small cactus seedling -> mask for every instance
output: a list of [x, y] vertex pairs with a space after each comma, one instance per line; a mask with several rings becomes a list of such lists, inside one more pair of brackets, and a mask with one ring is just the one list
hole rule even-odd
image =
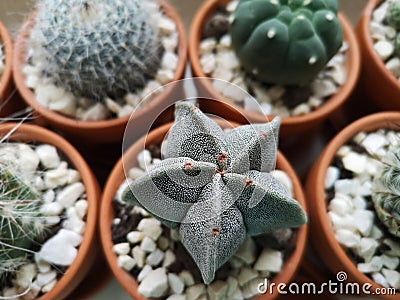
[[16, 176], [6, 167], [2, 165], [0, 167], [0, 260], [0, 276], [7, 274], [14, 271], [20, 266], [26, 262], [28, 253], [32, 252], [31, 248], [35, 243], [35, 239], [43, 235], [44, 231], [44, 223], [40, 216], [40, 205], [41, 201], [35, 191], [33, 190], [20, 179]]
[[372, 198], [375, 208], [378, 217], [381, 221], [388, 229], [390, 233], [400, 238], [400, 145], [392, 146], [392, 147], [386, 157], [381, 170], [374, 179]]
[[291, 198], [288, 192], [270, 173], [275, 167], [278, 133], [281, 119], [275, 118], [271, 123], [242, 126], [226, 132], [194, 106], [186, 102], [180, 102], [176, 104], [175, 122], [168, 134], [165, 151], [165, 159], [140, 178], [136, 179], [124, 192], [122, 198], [126, 203], [141, 206], [164, 224], [179, 231], [180, 240], [194, 259], [200, 270], [205, 283], [209, 284], [214, 279], [215, 273], [236, 251], [247, 236], [255, 236], [282, 228], [302, 226], [307, 218], [299, 203]]
[[258, 80], [265, 83], [287, 85], [303, 85], [309, 82], [325, 67], [328, 62], [337, 52], [342, 44], [342, 30], [337, 15], [338, 5], [336, 0], [241, 0], [232, 16], [230, 28], [230, 33], [233, 47], [244, 69]]
[[389, 6], [387, 12], [387, 20], [390, 25], [398, 31], [400, 30], [400, 1], [398, 0], [393, 0], [389, 1]]
[[28, 42], [28, 47], [34, 50], [32, 60], [42, 68], [42, 73], [59, 86], [75, 95], [102, 101], [107, 97], [117, 98], [144, 86], [148, 78], [154, 77], [159, 67], [163, 49], [159, 36], [157, 27], [152, 16], [153, 0], [142, 1], [138, 0], [40, 0], [34, 26]]

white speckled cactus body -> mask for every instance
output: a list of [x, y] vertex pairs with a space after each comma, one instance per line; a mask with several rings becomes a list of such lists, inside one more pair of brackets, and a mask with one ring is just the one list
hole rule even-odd
[[133, 0], [40, 0], [34, 26], [28, 41], [28, 47], [32, 49], [32, 60], [41, 67], [43, 75], [47, 77], [57, 85], [77, 96], [103, 101], [107, 97], [121, 97], [126, 94], [144, 86], [148, 79], [154, 77], [159, 67], [163, 49], [155, 22], [152, 16], [154, 9], [158, 9], [158, 5], [152, 0], [141, 1]]
[[166, 225], [179, 230], [180, 239], [200, 269], [205, 284], [212, 283], [216, 272], [236, 251], [243, 242], [246, 236], [255, 236], [282, 228], [302, 226], [308, 220], [299, 203], [291, 198], [286, 190], [271, 174], [275, 166], [278, 134], [280, 123], [279, 118], [275, 118], [271, 123], [242, 126], [226, 132], [194, 106], [186, 102], [181, 102], [176, 105], [175, 122], [168, 135], [165, 149], [166, 157], [146, 174], [136, 180], [125, 190], [122, 198], [126, 203], [141, 206]]
[[4, 165], [0, 165], [0, 277], [14, 271], [23, 264], [26, 263], [27, 255], [32, 252], [31, 248], [36, 243], [36, 239], [44, 235], [45, 227], [44, 220], [40, 216], [40, 205], [41, 201], [36, 192], [25, 183]]
[[385, 161], [383, 162], [383, 166], [380, 172], [378, 172], [374, 180], [372, 197], [377, 215], [380, 220], [388, 229], [390, 233], [400, 238], [400, 144], [390, 149]]

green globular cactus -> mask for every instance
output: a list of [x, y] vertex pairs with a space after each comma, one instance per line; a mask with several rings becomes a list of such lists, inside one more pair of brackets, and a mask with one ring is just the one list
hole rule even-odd
[[396, 146], [392, 146], [388, 154], [383, 162], [383, 166], [380, 171], [376, 175], [373, 182], [373, 189], [372, 198], [377, 215], [380, 220], [388, 229], [390, 233], [400, 238], [400, 145]]
[[128, 204], [141, 206], [164, 224], [179, 231], [180, 240], [191, 255], [200, 269], [204, 281], [207, 285], [214, 279], [215, 273], [236, 251], [243, 242], [246, 236], [254, 236], [284, 228], [302, 226], [307, 220], [305, 213], [297, 201], [291, 198], [286, 190], [271, 174], [275, 165], [280, 118], [276, 117], [271, 123], [241, 126], [226, 132], [194, 106], [186, 102], [180, 102], [176, 104], [175, 121], [166, 139], [165, 158], [141, 177], [132, 182], [123, 193], [122, 200]]
[[389, 6], [388, 8], [386, 18], [387, 16], [387, 20], [391, 26], [393, 26], [396, 30], [400, 30], [400, 1], [398, 0], [392, 0], [389, 2]]
[[34, 50], [32, 60], [39, 62], [44, 74], [62, 88], [76, 95], [103, 101], [105, 97], [117, 98], [144, 86], [149, 78], [154, 78], [159, 66], [164, 49], [161, 42], [157, 26], [152, 15], [153, 0], [142, 1], [138, 0], [40, 0], [34, 26], [31, 32], [28, 46]]
[[303, 85], [308, 83], [321, 71], [340, 48], [343, 42], [341, 26], [337, 17], [338, 4], [336, 0], [241, 0], [232, 16], [230, 28], [230, 32], [233, 47], [244, 69], [249, 73], [254, 75], [256, 79], [264, 83], [286, 85]]
[[35, 191], [27, 185], [4, 166], [0, 166], [0, 276], [7, 274], [14, 271], [20, 266], [26, 263], [27, 255], [32, 252], [31, 248], [36, 244], [35, 240], [43, 235], [45, 227], [44, 221], [40, 216], [40, 207], [41, 201]]

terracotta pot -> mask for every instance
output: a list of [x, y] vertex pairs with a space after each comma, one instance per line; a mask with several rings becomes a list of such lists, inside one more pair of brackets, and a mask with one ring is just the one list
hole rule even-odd
[[[347, 71], [347, 78], [345, 84], [340, 87], [336, 94], [329, 99], [326, 103], [314, 111], [302, 116], [295, 116], [282, 118], [281, 135], [286, 136], [292, 136], [301, 133], [305, 133], [309, 130], [315, 128], [346, 101], [355, 87], [359, 75], [360, 63], [360, 55], [357, 42], [351, 26], [345, 17], [339, 12], [339, 19], [343, 29], [344, 39], [349, 45], [345, 67]], [[208, 95], [205, 98], [217, 99], [221, 101], [202, 99], [199, 104], [203, 111], [214, 113], [238, 122], [262, 123], [271, 118], [256, 112], [248, 111], [241, 107], [233, 103], [233, 101], [220, 94], [213, 86], [208, 77], [198, 81], [198, 87], [201, 91], [201, 95]], [[202, 29], [205, 23], [216, 10], [219, 7], [225, 7], [229, 0], [211, 0], [205, 1], [198, 11], [193, 21], [189, 37], [189, 54], [193, 75], [197, 77], [207, 77], [203, 71], [200, 63], [199, 46], [201, 41]]]
[[91, 170], [86, 163], [77, 150], [63, 138], [56, 134], [48, 130], [38, 126], [25, 124], [19, 125], [15, 123], [6, 123], [0, 125], [0, 137], [3, 137], [10, 133], [17, 125], [18, 127], [7, 140], [16, 142], [35, 143], [43, 143], [53, 145], [62, 153], [63, 153], [74, 168], [79, 171], [84, 185], [86, 189], [87, 200], [89, 204], [86, 219], [86, 228], [83, 237], [83, 241], [79, 247], [77, 257], [52, 290], [38, 299], [45, 300], [64, 299], [78, 286], [89, 270], [96, 256], [98, 245], [97, 234], [97, 225], [98, 203], [100, 196], [100, 190], [96, 179]]
[[3, 47], [2, 50], [4, 54], [5, 58], [5, 68], [0, 78], [0, 117], [7, 117], [21, 108], [21, 103], [18, 103], [18, 101], [12, 101], [12, 95], [15, 88], [12, 81], [12, 65], [13, 47], [13, 43], [11, 38], [8, 32], [6, 27], [0, 22], [0, 43]]
[[[114, 275], [122, 286], [134, 299], [141, 300], [147, 299], [138, 293], [138, 284], [136, 279], [117, 265], [117, 257], [113, 251], [113, 243], [110, 229], [114, 215], [112, 207], [112, 201], [120, 185], [125, 179], [124, 168], [128, 169], [137, 165], [136, 160], [137, 154], [150, 144], [160, 144], [173, 123], [169, 123], [152, 131], [146, 136], [143, 137], [132, 145], [125, 154], [124, 163], [130, 162], [124, 165], [122, 159], [117, 163], [109, 177], [102, 195], [102, 202], [100, 214], [100, 231], [102, 247], [109, 265]], [[306, 224], [298, 229], [297, 233], [296, 250], [286, 260], [282, 271], [273, 278], [273, 282], [280, 283], [289, 283], [293, 277], [301, 261], [305, 249], [307, 237], [308, 225]], [[304, 196], [301, 185], [294, 171], [288, 162], [282, 154], [278, 151], [277, 162], [277, 168], [285, 171], [293, 182], [294, 192], [294, 196], [300, 203], [302, 207], [306, 210], [306, 205]], [[274, 295], [263, 295], [257, 299], [274, 299], [277, 295], [275, 290]], [[224, 123], [217, 121], [220, 125]]]
[[[15, 68], [14, 73], [14, 80], [19, 91], [25, 102], [41, 115], [51, 125], [63, 132], [74, 137], [97, 142], [114, 142], [121, 141], [127, 123], [130, 118], [137, 124], [137, 132], [141, 135], [146, 132], [148, 123], [156, 119], [162, 111], [177, 99], [174, 93], [182, 93], [176, 89], [181, 85], [170, 84], [164, 91], [157, 95], [149, 102], [130, 116], [125, 117], [93, 122], [77, 120], [63, 115], [49, 109], [41, 105], [36, 99], [32, 90], [25, 85], [25, 76], [22, 69], [26, 56], [26, 39], [28, 38], [30, 29], [34, 26], [34, 14], [29, 17], [19, 33], [15, 43], [14, 64]], [[173, 7], [164, 0], [159, 0], [165, 14], [173, 20], [176, 24], [179, 37], [179, 41], [177, 50], [179, 59], [177, 68], [174, 75], [174, 81], [178, 80], [183, 78], [187, 61], [187, 45], [185, 29], [179, 16]], [[171, 121], [172, 115], [165, 116]]]
[[[325, 187], [325, 178], [328, 168], [331, 164], [339, 148], [346, 143], [359, 132], [364, 131], [368, 132], [383, 128], [398, 130], [398, 125], [400, 121], [400, 113], [392, 112], [385, 112], [371, 115], [363, 118], [353, 123], [340, 132], [326, 147], [311, 170], [306, 182], [306, 193], [309, 204], [313, 209], [310, 212], [312, 239], [315, 249], [321, 258], [331, 271], [335, 273], [342, 271], [346, 272], [348, 276], [347, 282], [368, 283], [372, 285], [371, 291], [381, 287], [365, 275], [359, 271], [354, 263], [348, 256], [345, 251], [335, 238], [331, 223], [327, 213], [327, 201]], [[398, 296], [386, 296], [390, 299], [398, 299]]]
[[365, 92], [376, 104], [379, 108], [390, 110], [400, 110], [400, 84], [393, 74], [387, 70], [384, 63], [376, 53], [373, 47], [373, 43], [370, 32], [370, 22], [374, 10], [383, 0], [369, 0], [363, 11], [359, 21], [356, 27], [356, 33], [360, 47], [363, 64], [360, 79], [360, 86]]

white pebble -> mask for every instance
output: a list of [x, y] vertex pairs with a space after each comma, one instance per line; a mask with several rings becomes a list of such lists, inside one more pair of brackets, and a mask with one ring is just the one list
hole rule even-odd
[[330, 80], [325, 80], [315, 79], [312, 83], [311, 88], [312, 86], [312, 91], [315, 97], [322, 98], [328, 97], [336, 93], [337, 89], [338, 89], [336, 85]]
[[162, 69], [158, 71], [156, 75], [156, 79], [159, 83], [163, 85], [168, 83], [172, 81], [174, 78], [174, 73], [172, 70], [166, 69]]
[[351, 215], [347, 215], [341, 216], [336, 213], [332, 211], [329, 211], [328, 214], [330, 221], [331, 219], [332, 224], [336, 230], [340, 229], [344, 229], [349, 230], [353, 232], [357, 232], [356, 222], [353, 216]]
[[79, 200], [75, 203], [75, 207], [77, 215], [80, 219], [82, 219], [86, 216], [88, 208], [88, 204], [87, 200]]
[[130, 246], [129, 243], [118, 243], [113, 246], [113, 251], [118, 255], [126, 255], [128, 254], [130, 250]]
[[243, 243], [234, 255], [236, 257], [237, 257], [245, 263], [245, 264], [249, 265], [255, 262], [257, 253], [257, 248], [255, 243], [253, 239], [249, 237], [248, 237]]
[[152, 158], [151, 154], [149, 150], [145, 149], [138, 154], [137, 159], [139, 165], [143, 170], [147, 170], [147, 169], [151, 163], [152, 159]]
[[340, 174], [340, 170], [337, 167], [331, 166], [329, 168], [328, 166], [327, 172], [325, 178], [325, 189], [329, 189], [333, 187], [335, 182], [339, 179]]
[[359, 154], [355, 152], [351, 152], [344, 156], [342, 160], [345, 169], [350, 171], [356, 174], [360, 174], [364, 172], [367, 159], [368, 158], [364, 155]]
[[[237, 280], [239, 285], [242, 286], [251, 280], [258, 277], [258, 274], [257, 269], [254, 269], [246, 266], [241, 268], [239, 273], [237, 276]], [[258, 271], [262, 271], [264, 270], [260, 270]]]
[[392, 270], [396, 269], [399, 264], [399, 259], [398, 257], [394, 257], [383, 254], [381, 257], [383, 265], [389, 269], [393, 269]]
[[29, 145], [25, 144], [18, 144], [18, 149], [17, 147], [18, 155], [17, 161], [15, 161], [15, 166], [16, 164], [21, 171], [21, 173], [25, 176], [33, 176], [34, 173], [38, 167], [40, 161], [38, 156], [36, 153]]
[[140, 168], [135, 167], [130, 169], [128, 174], [129, 178], [133, 179], [137, 179], [138, 178], [144, 174], [145, 174], [144, 170]]
[[64, 207], [69, 207], [73, 206], [80, 196], [84, 193], [85, 189], [84, 185], [80, 182], [76, 183], [74, 183], [65, 187], [62, 191], [58, 193], [56, 198], [58, 203], [59, 203]]
[[42, 260], [40, 260], [36, 262], [36, 266], [37, 266], [39, 272], [42, 273], [46, 273], [50, 271], [51, 271], [51, 265], [48, 263]]
[[230, 48], [232, 43], [231, 36], [230, 34], [224, 34], [226, 35], [222, 36], [219, 42], [218, 47], [219, 50], [225, 50]]
[[386, 67], [396, 78], [400, 77], [400, 58], [396, 57], [395, 57], [391, 59], [385, 64]]
[[55, 279], [57, 275], [56, 272], [57, 271], [49, 271], [51, 272], [43, 273], [39, 273], [36, 278], [36, 282], [41, 286], [43, 286]]
[[240, 68], [240, 64], [238, 58], [235, 53], [231, 50], [226, 50], [228, 51], [221, 51], [217, 53], [216, 58], [217, 63], [218, 67], [219, 67], [230, 70], [235, 70], [239, 68]]
[[361, 144], [368, 152], [372, 154], [376, 154], [379, 150], [386, 146], [388, 142], [385, 136], [381, 134], [377, 133], [371, 133], [366, 136], [366, 137], [362, 142]]
[[311, 109], [307, 103], [301, 103], [293, 109], [292, 114], [295, 116], [305, 115], [311, 111]]
[[107, 118], [109, 114], [109, 112], [105, 105], [101, 103], [96, 103], [83, 112], [79, 117], [81, 120], [86, 121], [98, 121], [103, 120]]
[[188, 287], [194, 285], [195, 283], [193, 276], [189, 271], [185, 270], [182, 270], [178, 275], [184, 283], [186, 287]]
[[17, 285], [23, 288], [28, 288], [31, 284], [33, 280], [36, 277], [37, 273], [36, 266], [34, 263], [30, 263], [24, 265], [19, 268], [18, 272], [15, 273], [16, 277], [15, 282], [16, 280]]
[[379, 272], [382, 268], [383, 264], [382, 265], [382, 260], [380, 257], [374, 256], [369, 263], [359, 263], [358, 262], [357, 267], [360, 272], [367, 273]]
[[377, 272], [378, 273], [373, 273], [372, 276], [373, 281], [378, 284], [384, 287], [389, 287], [389, 285], [386, 279], [382, 274]]
[[53, 280], [45, 285], [46, 286], [43, 286], [41, 291], [44, 293], [48, 293], [49, 292], [54, 288], [58, 281], [56, 280], [58, 279], [55, 279]]
[[138, 292], [142, 295], [149, 298], [152, 297], [157, 298], [165, 295], [168, 289], [168, 279], [164, 268], [159, 268], [149, 272], [140, 284], [138, 288]]
[[72, 169], [68, 169], [67, 172], [68, 172], [67, 179], [67, 183], [70, 184], [75, 183], [81, 180], [81, 178], [80, 173], [76, 170]]
[[400, 288], [400, 273], [396, 271], [392, 270], [389, 270], [384, 268], [382, 271], [382, 272], [390, 286], [395, 288], [398, 289]]
[[374, 8], [373, 15], [373, 20], [378, 23], [382, 23], [384, 20], [386, 16], [388, 10], [389, 4], [389, 2], [388, 1], [384, 1], [384, 2], [375, 9]]
[[289, 194], [289, 195], [293, 195], [293, 185], [291, 180], [289, 176], [284, 172], [280, 170], [274, 170], [272, 174], [274, 177], [276, 179], [281, 183]]
[[172, 34], [172, 33], [176, 31], [176, 24], [170, 19], [166, 17], [162, 17], [158, 19], [158, 26], [162, 33], [163, 33], [166, 35]]
[[379, 57], [383, 60], [385, 60], [389, 58], [393, 53], [394, 51], [394, 47], [392, 43], [388, 41], [382, 40], [374, 44], [374, 48]]
[[40, 160], [40, 161], [45, 168], [53, 169], [58, 167], [61, 161], [56, 148], [54, 146], [50, 145], [40, 145], [38, 146], [37, 146], [35, 151], [38, 156]]
[[185, 292], [187, 299], [198, 299], [200, 296], [205, 294], [206, 292], [206, 288], [204, 284], [200, 283], [199, 284], [193, 285], [187, 288]]
[[276, 250], [270, 249], [264, 249], [261, 254], [258, 258], [257, 261], [254, 266], [254, 269], [260, 271], [268, 271], [276, 273], [280, 272], [281, 269], [283, 264], [283, 257], [281, 252]]
[[127, 234], [127, 239], [129, 243], [134, 244], [138, 243], [142, 241], [144, 237], [144, 234], [142, 232], [136, 231], [132, 231]]
[[357, 253], [360, 257], [364, 258], [365, 261], [370, 261], [374, 255], [378, 247], [378, 243], [375, 239], [371, 238], [362, 238], [359, 245], [356, 249]]
[[41, 206], [40, 211], [44, 216], [57, 216], [61, 214], [64, 209], [64, 207], [60, 204], [57, 202], [52, 202], [50, 203], [46, 203]]
[[222, 93], [227, 97], [236, 101], [243, 101], [249, 95], [245, 91], [232, 84], [228, 84], [225, 89], [223, 89]]
[[358, 229], [363, 236], [369, 236], [370, 232], [371, 232], [374, 221], [374, 214], [372, 211], [366, 210], [356, 210], [353, 214], [354, 219], [357, 220], [356, 225]]
[[55, 199], [55, 194], [54, 190], [50, 189], [48, 190], [42, 195], [42, 199], [44, 203], [50, 203], [54, 201]]
[[177, 67], [178, 63], [178, 58], [176, 54], [174, 52], [166, 51], [163, 56], [161, 62], [161, 67], [164, 69], [175, 71]]
[[147, 252], [151, 252], [155, 251], [156, 247], [156, 245], [152, 239], [146, 236], [145, 236], [141, 243], [140, 247], [143, 251]]
[[174, 295], [170, 295], [166, 300], [187, 300], [186, 295], [182, 294], [172, 294]]
[[261, 109], [260, 104], [252, 97], [248, 96], [246, 97], [245, 97], [243, 101], [244, 101], [244, 108], [249, 111], [257, 112], [261, 112]]
[[135, 259], [128, 255], [124, 255], [119, 255], [117, 261], [119, 267], [122, 268], [127, 271], [131, 271], [136, 264], [136, 263]]
[[174, 263], [176, 259], [174, 252], [169, 249], [165, 252], [165, 253], [162, 265], [162, 267], [167, 267]]
[[146, 253], [142, 250], [140, 246], [135, 246], [132, 250], [132, 255], [134, 259], [135, 259], [138, 266], [139, 267], [141, 268], [142, 267], [145, 265], [146, 257]]
[[162, 261], [164, 258], [164, 252], [157, 248], [157, 249], [148, 255], [146, 259], [146, 263], [149, 265], [154, 267], [159, 265]]
[[170, 273], [166, 276], [168, 276], [168, 282], [171, 289], [173, 293], [177, 294], [181, 294], [183, 291], [185, 286], [183, 282], [180, 278], [180, 277], [175, 274], [171, 273]]
[[40, 258], [52, 264], [56, 264], [62, 266], [67, 266], [71, 265], [75, 258], [77, 254], [77, 250], [75, 247], [79, 246], [82, 241], [82, 236], [74, 232], [64, 229], [60, 229], [58, 233], [46, 241], [42, 246], [38, 254]]
[[351, 200], [345, 200], [345, 198], [342, 198], [338, 197], [331, 200], [328, 207], [330, 211], [334, 212], [341, 216], [344, 216], [353, 212], [353, 206], [351, 202]]
[[200, 44], [200, 55], [204, 55], [204, 54], [212, 52], [215, 48], [217, 44], [217, 42], [215, 38], [208, 38], [203, 40], [202, 40]]
[[144, 266], [138, 275], [137, 279], [138, 281], [139, 282], [140, 282], [153, 270], [152, 267], [148, 265], [144, 265]]
[[345, 229], [338, 229], [335, 233], [336, 240], [341, 244], [349, 248], [356, 247], [360, 244], [361, 239], [360, 235], [353, 232], [349, 230]]
[[210, 75], [215, 69], [216, 65], [216, 58], [214, 54], [212, 53], [208, 53], [206, 54], [201, 56], [200, 61], [200, 63], [204, 72], [206, 75]]

